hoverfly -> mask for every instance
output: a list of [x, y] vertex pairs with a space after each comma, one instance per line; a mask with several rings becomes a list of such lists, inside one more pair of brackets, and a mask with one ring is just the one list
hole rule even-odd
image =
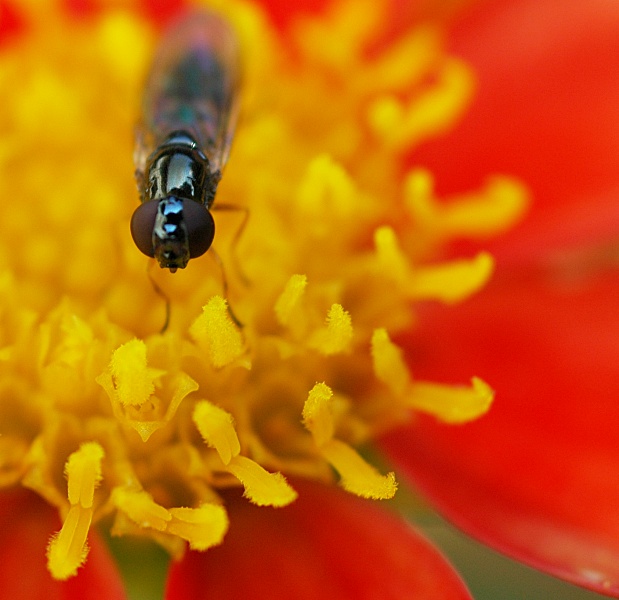
[[164, 36], [157, 50], [146, 82], [142, 105], [142, 119], [137, 128], [134, 158], [137, 182], [141, 203], [131, 218], [131, 234], [139, 250], [147, 256], [156, 258], [160, 266], [174, 272], [179, 268], [185, 268], [189, 260], [205, 253], [213, 242], [215, 227], [210, 211], [223, 170], [228, 158], [237, 118], [240, 65], [237, 40], [229, 24], [222, 17], [210, 12], [192, 12], [176, 23]]

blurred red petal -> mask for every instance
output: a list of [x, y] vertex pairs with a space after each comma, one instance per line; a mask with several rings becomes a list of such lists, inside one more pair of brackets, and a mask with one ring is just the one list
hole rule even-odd
[[471, 598], [458, 576], [436, 550], [404, 521], [387, 512], [387, 507], [353, 497], [339, 490], [318, 485], [296, 482], [295, 486], [301, 495], [289, 508], [277, 509], [251, 506], [244, 498], [231, 503], [231, 528], [222, 546], [203, 553], [189, 552], [181, 562], [174, 565], [169, 576], [166, 600], [250, 598], [254, 600], [280, 598], [346, 600], [379, 599], [383, 600], [408, 598], [446, 600]]
[[[542, 242], [541, 232], [571, 212], [578, 223], [582, 221], [584, 237], [614, 236], [619, 229], [619, 107], [619, 4], [614, 0], [498, 0], [481, 3], [456, 23], [449, 41], [454, 53], [470, 61], [478, 76], [479, 88], [473, 105], [459, 126], [445, 139], [433, 141], [414, 151], [412, 162], [430, 167], [436, 175], [439, 191], [461, 191], [477, 187], [488, 173], [500, 172], [521, 177], [532, 190], [534, 202], [531, 218], [505, 239], [506, 243], [533, 234]], [[596, 219], [598, 202], [609, 212], [606, 219]]]
[[580, 585], [619, 597], [619, 487], [616, 480], [619, 467], [619, 322], [617, 309], [619, 279], [616, 275], [560, 282], [533, 277], [508, 280], [505, 274], [478, 297], [458, 308], [429, 311], [409, 341], [415, 373], [419, 378], [464, 381], [474, 373], [489, 382], [497, 392], [495, 403], [487, 416], [465, 427], [445, 427], [429, 419], [420, 419], [416, 426], [389, 436], [383, 443], [388, 453], [447, 517], [470, 534], [515, 558]]
[[60, 523], [56, 513], [45, 503], [31, 492], [0, 492], [0, 596], [13, 600], [125, 600], [126, 596], [117, 569], [105, 546], [93, 532], [89, 537], [90, 551], [86, 565], [80, 569], [77, 576], [66, 582], [59, 582], [52, 579], [46, 568], [46, 549], [50, 536], [59, 529]]

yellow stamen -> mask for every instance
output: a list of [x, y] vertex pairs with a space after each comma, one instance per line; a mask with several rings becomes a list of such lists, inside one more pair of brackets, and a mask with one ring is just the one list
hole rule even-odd
[[93, 502], [94, 492], [101, 480], [101, 463], [104, 456], [104, 452], [101, 446], [94, 442], [81, 444], [80, 449], [70, 455], [66, 465], [66, 473], [68, 481], [68, 498], [70, 507], [60, 532], [52, 537], [48, 549], [48, 568], [55, 579], [64, 580], [73, 576], [86, 559], [88, 553], [87, 538], [93, 515]]
[[321, 447], [333, 437], [334, 431], [333, 417], [331, 411], [330, 401], [333, 395], [332, 390], [324, 383], [317, 383], [310, 392], [303, 408], [303, 421], [306, 428], [311, 432], [318, 447]]
[[214, 367], [221, 368], [230, 364], [243, 355], [244, 349], [242, 337], [240, 332], [231, 319], [227, 307], [227, 303], [221, 296], [214, 296], [203, 308], [203, 312], [194, 322], [190, 329], [190, 333], [193, 338], [201, 347], [205, 348]]
[[154, 529], [158, 531], [165, 531], [167, 525], [171, 520], [171, 515], [169, 511], [155, 502], [150, 494], [142, 490], [137, 490], [119, 487], [114, 489], [111, 496], [113, 503], [133, 521], [141, 527]]
[[407, 207], [415, 221], [425, 228], [443, 236], [460, 236], [474, 238], [490, 237], [513, 226], [524, 214], [528, 205], [528, 192], [521, 183], [511, 178], [500, 176], [490, 177], [482, 191], [452, 197], [448, 202], [438, 202], [434, 196], [432, 175], [424, 170], [418, 169], [409, 173], [405, 182], [406, 198]]
[[381, 328], [374, 331], [372, 338], [372, 345], [371, 349], [374, 371], [378, 379], [387, 385], [396, 396], [402, 396], [411, 384], [411, 380], [409, 371], [404, 361], [401, 349], [391, 342], [386, 330]]
[[391, 499], [397, 491], [397, 484], [395, 478], [395, 474], [391, 472], [383, 476], [375, 468], [370, 465], [353, 449], [349, 445], [334, 439], [321, 446], [321, 452], [327, 460], [338, 472], [341, 478], [341, 485], [348, 491], [362, 497], [374, 499]]
[[494, 398], [494, 392], [485, 382], [478, 378], [473, 378], [471, 387], [449, 386], [428, 382], [415, 382], [412, 387], [412, 392], [408, 401], [409, 405], [417, 410], [433, 414], [443, 422], [455, 424], [468, 422], [479, 417], [487, 412]]
[[335, 431], [335, 424], [332, 409], [333, 392], [325, 383], [317, 383], [310, 391], [304, 407], [303, 414], [304, 424], [313, 436], [316, 445], [322, 455], [340, 473], [342, 486], [348, 491], [363, 497], [378, 499], [387, 499], [393, 497], [398, 487], [393, 472], [383, 477], [347, 444], [332, 437]]
[[304, 275], [296, 274], [291, 276], [281, 294], [275, 304], [275, 312], [279, 323], [283, 326], [287, 325], [294, 310], [299, 304], [307, 286], [307, 277]]
[[415, 299], [436, 299], [448, 303], [455, 303], [463, 300], [476, 292], [487, 283], [494, 269], [494, 259], [487, 253], [481, 252], [473, 260], [457, 260], [435, 266], [422, 268], [417, 271], [409, 287], [408, 293]]
[[400, 148], [416, 144], [423, 140], [441, 133], [450, 128], [468, 106], [474, 90], [474, 79], [468, 66], [456, 59], [447, 60], [440, 72], [436, 87], [422, 94], [408, 103], [403, 103], [393, 95], [387, 95], [375, 101], [369, 111], [369, 121], [374, 130], [388, 145]]
[[315, 332], [310, 339], [309, 345], [317, 349], [324, 355], [331, 355], [344, 352], [349, 349], [350, 344], [352, 340], [353, 332], [350, 314], [344, 310], [342, 306], [337, 303], [331, 306], [326, 319], [326, 327]]
[[241, 449], [237, 434], [234, 429], [232, 417], [228, 413], [206, 401], [202, 401], [197, 404], [193, 414], [193, 419], [200, 433], [208, 445], [216, 449], [226, 469], [236, 477], [245, 486], [245, 496], [258, 505], [284, 506], [295, 500], [297, 495], [280, 473], [269, 473], [262, 467], [252, 460], [240, 455]]
[[164, 372], [147, 366], [146, 345], [142, 340], [134, 339], [118, 348], [114, 353], [110, 365], [110, 370], [117, 400], [124, 405], [141, 405], [148, 401], [155, 389], [156, 384]]
[[297, 498], [297, 494], [281, 473], [270, 473], [254, 461], [240, 455], [233, 458], [228, 465], [228, 470], [239, 479], [245, 489], [245, 496], [256, 505], [280, 507], [288, 505]]
[[378, 263], [382, 273], [387, 275], [400, 285], [404, 285], [411, 277], [411, 272], [409, 263], [399, 245], [394, 230], [390, 227], [384, 226], [379, 228], [375, 231], [374, 238]]
[[233, 419], [230, 414], [218, 407], [206, 401], [201, 401], [196, 404], [193, 415], [193, 419], [202, 437], [209, 446], [216, 449], [224, 465], [228, 465], [233, 457], [238, 455], [241, 450], [240, 443], [233, 424]]
[[176, 535], [188, 541], [192, 550], [203, 551], [214, 546], [221, 544], [229, 526], [228, 517], [224, 507], [212, 504], [203, 504], [198, 508], [171, 508], [169, 512], [172, 518], [167, 525], [166, 531], [171, 534]]

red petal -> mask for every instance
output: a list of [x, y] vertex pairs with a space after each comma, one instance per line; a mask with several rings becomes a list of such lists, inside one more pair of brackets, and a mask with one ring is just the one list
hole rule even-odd
[[511, 556], [585, 587], [619, 596], [619, 410], [619, 322], [618, 316], [619, 278], [600, 276], [597, 280], [561, 286], [534, 280], [497, 281], [485, 292], [462, 307], [429, 313], [422, 318], [422, 329], [415, 332], [409, 344], [413, 349], [412, 363], [419, 378], [462, 381], [474, 373], [489, 382], [497, 391], [496, 402], [487, 416], [462, 428], [442, 426], [429, 419], [420, 419], [416, 427], [392, 435], [384, 442], [389, 454], [411, 476], [442, 512], [467, 532]]
[[35, 495], [27, 492], [0, 492], [0, 597], [15, 600], [124, 600], [126, 597], [119, 574], [104, 544], [92, 533], [89, 538], [90, 551], [86, 564], [78, 572], [77, 576], [66, 582], [59, 582], [52, 579], [46, 568], [46, 549], [50, 536], [59, 529], [60, 523], [55, 512]]
[[[461, 191], [477, 187], [488, 173], [499, 172], [519, 176], [530, 186], [535, 201], [531, 219], [510, 238], [528, 236], [532, 227], [541, 243], [541, 230], [568, 212], [588, 231], [588, 235], [616, 235], [619, 225], [619, 97], [619, 3], [608, 0], [496, 0], [483, 3], [457, 24], [450, 41], [454, 52], [471, 62], [479, 79], [478, 94], [471, 109], [459, 127], [445, 139], [434, 141], [417, 150], [412, 157], [414, 163], [429, 166], [437, 176], [437, 185], [440, 191]], [[609, 218], [596, 219], [597, 206], [602, 201]]]
[[408, 598], [445, 600], [470, 598], [459, 578], [436, 550], [404, 521], [387, 512], [386, 508], [375, 503], [358, 499], [338, 490], [306, 483], [294, 483], [301, 496], [291, 506], [281, 509], [252, 507], [244, 498], [232, 503], [230, 530], [222, 546], [203, 553], [189, 552], [182, 561], [172, 566], [165, 600], [250, 598], [254, 600], [280, 598], [346, 600], [379, 599], [383, 600]]

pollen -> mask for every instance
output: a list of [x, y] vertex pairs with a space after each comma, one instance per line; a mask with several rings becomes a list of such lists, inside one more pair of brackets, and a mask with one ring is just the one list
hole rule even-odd
[[[57, 3], [45, 9], [30, 1], [22, 6], [27, 27], [0, 48], [0, 87], [5, 91], [0, 116], [0, 196], [15, 199], [0, 221], [0, 487], [25, 486], [56, 508], [63, 524], [48, 545], [48, 568], [54, 579], [70, 579], [87, 559], [90, 527], [109, 527], [112, 536], [145, 536], [179, 559], [188, 548], [201, 552], [223, 543], [235, 514], [228, 512], [231, 495], [260, 507], [285, 507], [297, 499], [296, 481], [304, 477], [335, 485], [364, 498], [387, 501], [397, 493], [397, 475], [372, 465], [373, 441], [388, 429], [414, 423], [419, 412], [453, 426], [482, 417], [493, 406], [493, 388], [472, 373], [463, 381], [424, 381], [415, 376], [414, 354], [397, 340], [414, 338], [419, 302], [449, 305], [449, 311], [481, 291], [494, 273], [494, 259], [485, 251], [447, 257], [446, 246], [462, 240], [484, 241], [509, 229], [527, 210], [527, 189], [508, 175], [490, 174], [478, 188], [440, 197], [431, 172], [409, 162], [415, 146], [451, 129], [473, 100], [476, 84], [472, 68], [445, 50], [446, 25], [440, 21], [414, 24], [391, 40], [387, 0], [334, 0], [320, 16], [297, 16], [287, 33], [274, 31], [258, 4], [231, 0], [214, 3], [237, 32], [244, 62], [240, 120], [213, 207], [219, 262], [208, 253], [173, 274], [148, 263], [129, 236], [129, 218], [139, 201], [134, 185], [131, 136], [140, 112], [141, 85], [160, 33], [140, 12], [102, 7], [87, 19], [67, 18]], [[162, 296], [170, 299], [169, 325], [162, 331], [166, 307]]]

